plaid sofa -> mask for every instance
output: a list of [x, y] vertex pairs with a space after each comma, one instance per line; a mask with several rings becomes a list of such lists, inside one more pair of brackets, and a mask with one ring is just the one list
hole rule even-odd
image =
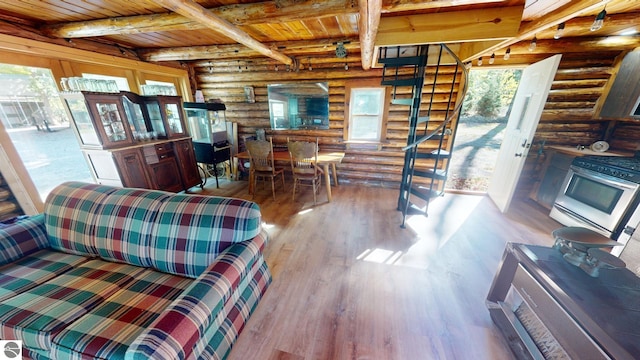
[[225, 357], [269, 284], [271, 277], [262, 254], [267, 237], [261, 226], [260, 210], [255, 203], [238, 199], [176, 194], [150, 190], [120, 188], [68, 181], [54, 189], [45, 201], [45, 212], [0, 229], [0, 340], [22, 340], [24, 355], [36, 359], [220, 359]]

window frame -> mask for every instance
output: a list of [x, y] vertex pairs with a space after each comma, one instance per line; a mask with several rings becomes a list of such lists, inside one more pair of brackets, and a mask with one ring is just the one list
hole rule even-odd
[[[348, 144], [375, 144], [379, 145], [383, 143], [387, 142], [387, 127], [390, 99], [390, 87], [380, 85], [379, 81], [371, 80], [367, 81], [356, 81], [345, 84], [345, 107], [344, 130], [343, 141]], [[379, 140], [351, 140], [351, 129], [353, 125], [352, 121], [351, 104], [352, 92], [359, 89], [382, 89], [384, 92], [384, 100], [382, 106], [380, 107], [379, 122]]]

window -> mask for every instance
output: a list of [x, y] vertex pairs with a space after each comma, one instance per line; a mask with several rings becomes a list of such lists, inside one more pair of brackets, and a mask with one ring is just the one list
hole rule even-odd
[[6, 131], [40, 196], [43, 201], [52, 188], [65, 181], [73, 180], [94, 182], [82, 153], [59, 96], [55, 81], [49, 69], [6, 64], [0, 64], [0, 120]]
[[380, 142], [382, 137], [383, 121], [383, 117], [385, 106], [385, 88], [377, 87], [368, 87], [366, 88], [351, 88], [349, 106], [349, 115], [348, 140], [356, 142]]
[[124, 77], [112, 76], [95, 74], [87, 73], [83, 73], [82, 75], [84, 79], [85, 78], [103, 80], [112, 80], [116, 81], [119, 90], [124, 91], [130, 91], [130, 86], [129, 88], [128, 80]]

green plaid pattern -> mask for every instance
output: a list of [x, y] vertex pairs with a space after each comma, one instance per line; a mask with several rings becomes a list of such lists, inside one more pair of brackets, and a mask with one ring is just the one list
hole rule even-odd
[[[224, 308], [229, 302], [233, 303], [234, 293], [245, 291], [239, 287], [242, 279], [246, 277], [252, 278], [251, 271], [256, 271], [262, 267], [258, 262], [264, 262], [261, 252], [266, 240], [265, 236], [261, 235], [250, 241], [235, 244], [224, 251], [218, 260], [191, 285], [133, 344], [130, 350], [132, 356], [127, 358], [138, 359], [158, 358], [167, 359], [182, 359], [190, 356], [190, 352], [209, 327], [216, 327], [215, 320], [219, 313], [225, 313]], [[265, 286], [257, 292], [261, 294], [271, 279], [270, 274], [266, 271], [258, 273], [265, 279], [256, 283]], [[248, 320], [249, 312], [246, 316], [242, 321]]]
[[114, 187], [76, 182], [67, 182], [53, 189], [46, 199], [44, 212], [46, 217], [46, 228], [52, 248], [69, 253], [80, 255], [98, 255], [94, 243], [94, 219], [96, 212], [107, 195], [119, 189]]
[[157, 212], [163, 201], [170, 197], [169, 193], [136, 189], [119, 189], [105, 198], [95, 217], [95, 243], [99, 256], [108, 261], [122, 262], [144, 267], [151, 267], [150, 255], [150, 235], [157, 218]]
[[253, 266], [259, 269], [252, 278], [248, 278], [249, 282], [242, 293], [238, 292], [234, 293], [233, 297], [225, 306], [223, 311], [219, 312], [214, 320], [214, 324], [206, 329], [202, 337], [200, 337], [194, 348], [194, 354], [190, 358], [205, 359], [225, 359], [232, 347], [271, 281], [271, 277], [267, 266], [264, 261], [259, 261]]
[[135, 279], [90, 312], [65, 329], [53, 339], [54, 344], [51, 358], [57, 359], [79, 359], [88, 357], [104, 359], [124, 359], [126, 351], [131, 344], [162, 312], [193, 280], [191, 279], [163, 273], [148, 269], [143, 272], [135, 275]]
[[15, 262], [0, 267], [0, 301], [10, 298], [37, 286], [87, 261], [86, 257], [58, 252], [45, 249], [23, 258]]
[[91, 260], [47, 282], [0, 303], [0, 339], [21, 339], [26, 347], [48, 350], [52, 345], [52, 338], [59, 332], [86, 314], [133, 279], [135, 275], [145, 269], [129, 265], [112, 263], [99, 260]]
[[0, 228], [0, 265], [6, 264], [45, 248], [49, 247], [49, 241], [47, 237], [44, 222], [44, 215], [40, 214], [19, 221], [6, 227]]
[[151, 240], [151, 252], [150, 257], [154, 268], [164, 272], [196, 278], [213, 262], [221, 252], [232, 244], [248, 240], [258, 235], [261, 230], [261, 216], [259, 207], [255, 203], [239, 199], [182, 195], [175, 195], [163, 202], [156, 225], [153, 229]]

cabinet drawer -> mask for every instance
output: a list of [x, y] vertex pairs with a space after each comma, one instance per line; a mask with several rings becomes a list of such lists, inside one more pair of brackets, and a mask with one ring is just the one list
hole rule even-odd
[[596, 359], [610, 359], [599, 346], [591, 340], [589, 336], [540, 284], [532, 277], [530, 273], [519, 264], [516, 270], [512, 284], [515, 289], [528, 306], [545, 325], [559, 343], [571, 358], [579, 359], [583, 358]]
[[160, 144], [156, 144], [143, 147], [145, 158], [147, 164], [156, 164], [160, 161], [166, 159], [175, 157], [172, 143], [162, 143]]

